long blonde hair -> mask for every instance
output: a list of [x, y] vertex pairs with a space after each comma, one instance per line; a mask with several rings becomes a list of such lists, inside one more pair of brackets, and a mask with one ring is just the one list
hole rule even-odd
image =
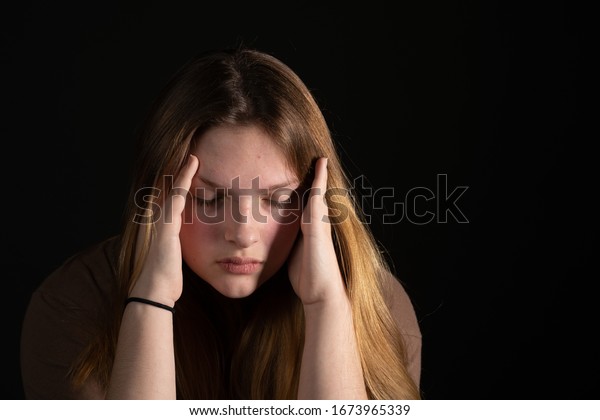
[[[419, 389], [407, 372], [404, 343], [384, 299], [384, 279], [390, 272], [352, 195], [339, 192], [350, 192], [350, 184], [344, 172], [326, 122], [311, 92], [291, 69], [273, 56], [255, 50], [241, 49], [210, 52], [195, 57], [174, 76], [157, 99], [139, 136], [138, 158], [122, 235], [118, 267], [119, 292], [106, 323], [100, 326], [98, 340], [83, 352], [74, 370], [74, 382], [80, 384], [92, 377], [106, 390], [111, 373], [124, 301], [140, 270], [149, 243], [151, 224], [132, 223], [140, 210], [134, 199], [135, 192], [145, 187], [162, 188], [163, 176], [178, 173], [194, 143], [208, 128], [224, 124], [258, 124], [272, 137], [287, 157], [289, 166], [300, 180], [309, 180], [315, 158], [328, 156], [328, 192], [335, 191], [335, 197], [328, 195], [335, 248], [353, 311], [355, 329], [368, 397], [374, 399], [419, 399]], [[248, 298], [237, 300], [221, 296], [202, 281], [193, 281], [195, 274], [184, 265], [184, 290], [174, 318], [177, 396], [184, 399], [296, 399], [304, 334], [304, 320], [302, 306], [292, 289], [283, 269]], [[144, 244], [137, 244], [139, 229], [143, 229]], [[142, 250], [141, 258], [135, 258], [136, 245]]]

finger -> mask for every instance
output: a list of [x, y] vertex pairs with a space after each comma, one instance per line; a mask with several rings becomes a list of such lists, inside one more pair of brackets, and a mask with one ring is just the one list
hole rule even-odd
[[303, 216], [303, 221], [310, 224], [319, 224], [319, 222], [328, 221], [328, 208], [325, 199], [325, 195], [327, 187], [327, 159], [322, 157], [318, 159], [315, 165], [315, 176], [311, 188], [308, 205]]
[[312, 186], [312, 193], [316, 195], [324, 195], [327, 187], [327, 158], [322, 157], [317, 160], [315, 167], [315, 175]]
[[174, 183], [174, 185], [165, 204], [165, 220], [168, 222], [174, 220], [172, 216], [178, 216], [182, 213], [185, 206], [186, 198], [190, 189], [193, 178], [197, 171], [199, 166], [199, 159], [194, 155], [190, 154], [184, 167], [183, 167]]
[[177, 192], [184, 195], [189, 191], [193, 177], [197, 171], [199, 166], [199, 162], [198, 158], [194, 155], [190, 154], [188, 160], [175, 181], [173, 191]]
[[[325, 195], [327, 188], [327, 181], [328, 177], [327, 170], [327, 158], [320, 157], [315, 164], [315, 175], [311, 191], [311, 196], [312, 206], [317, 206], [319, 213], [327, 214], [327, 206], [325, 200]], [[319, 216], [321, 215], [313, 214], [313, 216]]]

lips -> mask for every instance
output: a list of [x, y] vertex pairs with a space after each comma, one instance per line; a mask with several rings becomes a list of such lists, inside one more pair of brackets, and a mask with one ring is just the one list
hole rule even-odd
[[253, 258], [239, 257], [229, 257], [217, 261], [217, 262], [223, 270], [229, 273], [236, 274], [250, 274], [255, 272], [259, 270], [262, 265], [262, 261]]

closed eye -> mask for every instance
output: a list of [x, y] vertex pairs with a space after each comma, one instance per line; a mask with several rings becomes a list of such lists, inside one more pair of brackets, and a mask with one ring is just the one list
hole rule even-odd
[[290, 201], [288, 200], [279, 201], [274, 199], [273, 199], [266, 198], [262, 200], [268, 203], [270, 206], [282, 209], [290, 205]]
[[207, 207], [215, 205], [223, 201], [224, 196], [215, 196], [214, 198], [210, 199], [204, 199], [199, 197], [195, 197], [196, 200], [199, 205]]
[[291, 194], [284, 193], [274, 194], [269, 197], [265, 197], [264, 200], [271, 206], [280, 209], [297, 209], [297, 194], [294, 190]]

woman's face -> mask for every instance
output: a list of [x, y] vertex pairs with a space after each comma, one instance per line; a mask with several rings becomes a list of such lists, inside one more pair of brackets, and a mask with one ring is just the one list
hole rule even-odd
[[299, 230], [300, 206], [296, 191], [300, 183], [287, 166], [285, 157], [272, 140], [259, 126], [247, 126], [221, 126], [210, 129], [200, 138], [192, 152], [200, 160], [199, 168], [192, 182], [186, 205], [180, 234], [183, 258], [191, 269], [223, 295], [234, 298], [247, 297], [279, 270], [285, 262], [293, 246]]

